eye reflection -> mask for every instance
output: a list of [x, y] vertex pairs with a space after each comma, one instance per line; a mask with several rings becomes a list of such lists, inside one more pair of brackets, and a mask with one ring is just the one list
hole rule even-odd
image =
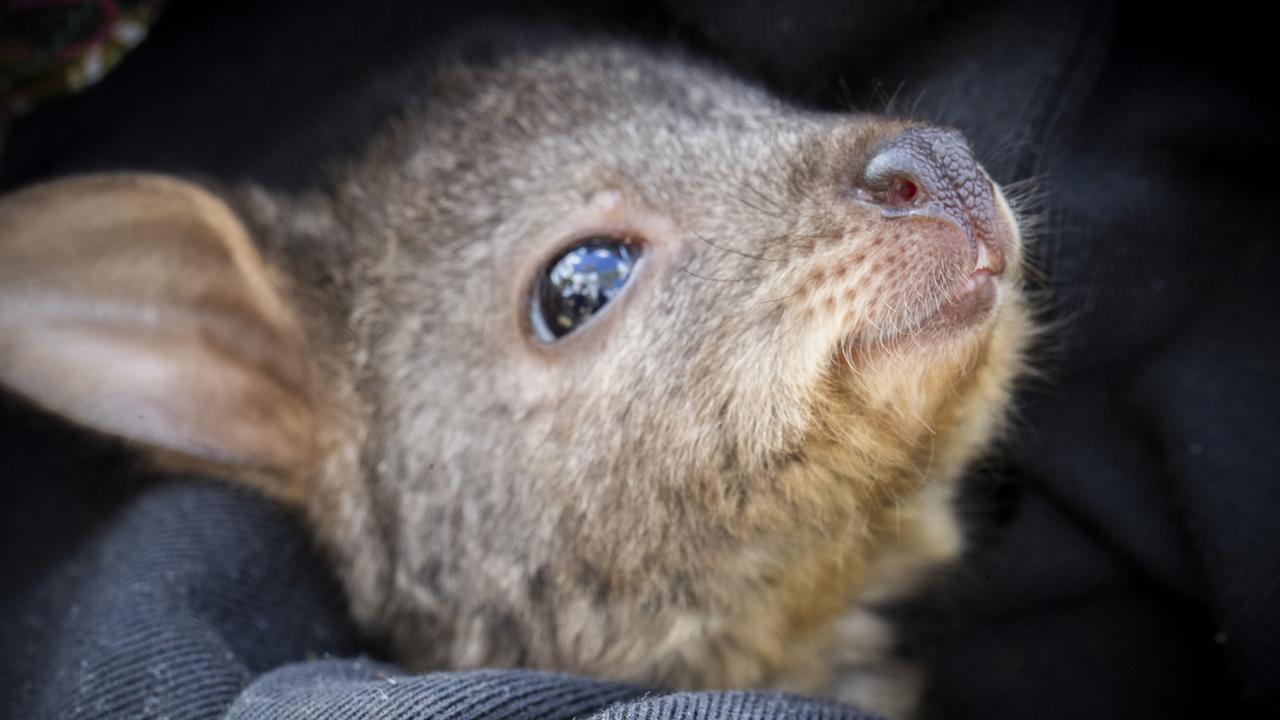
[[551, 342], [571, 332], [585, 323], [621, 292], [632, 272], [639, 255], [638, 249], [624, 241], [606, 237], [592, 237], [581, 241], [550, 263], [537, 286], [531, 312], [534, 329], [544, 342]]

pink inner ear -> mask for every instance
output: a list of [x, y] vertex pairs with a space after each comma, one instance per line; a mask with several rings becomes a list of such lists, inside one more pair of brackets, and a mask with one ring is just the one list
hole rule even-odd
[[311, 458], [314, 417], [310, 409], [310, 362], [294, 314], [277, 292], [267, 268], [238, 218], [220, 198], [195, 184], [163, 176], [122, 174], [72, 177], [29, 188], [0, 199], [0, 382], [47, 408], [101, 431], [215, 462], [285, 469]]
[[31, 325], [12, 334], [0, 381], [52, 410], [99, 430], [211, 461], [241, 465], [284, 467], [303, 461], [310, 452], [311, 414], [304, 401], [271, 381], [269, 377], [210, 347], [196, 332], [143, 332], [57, 320]]

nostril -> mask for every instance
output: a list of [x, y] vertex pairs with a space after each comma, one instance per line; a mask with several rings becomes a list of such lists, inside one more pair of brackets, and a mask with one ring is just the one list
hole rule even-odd
[[919, 188], [917, 184], [910, 179], [903, 177], [896, 177], [889, 184], [887, 200], [892, 204], [899, 205], [910, 205], [916, 200], [919, 194]]
[[927, 159], [907, 145], [896, 139], [878, 151], [863, 171], [863, 186], [874, 201], [892, 209], [901, 209], [929, 201], [936, 193], [936, 183], [931, 177], [931, 173], [937, 172], [929, 168]]
[[978, 165], [968, 144], [960, 133], [954, 130], [927, 126], [913, 126], [890, 138], [879, 147], [862, 171], [863, 190], [890, 215], [929, 213], [949, 217], [970, 231], [984, 232], [994, 213], [990, 183]]
[[916, 126], [903, 131], [883, 144], [867, 164], [863, 172], [863, 181], [866, 189], [891, 205], [909, 204], [918, 201], [941, 200], [955, 191], [957, 185], [966, 182], [979, 172], [971, 150], [961, 134], [953, 130], [926, 126]]
[[[997, 252], [995, 193], [990, 180], [979, 166], [968, 143], [958, 131], [930, 126], [912, 126], [886, 139], [874, 152], [864, 168], [858, 193], [863, 199], [878, 205], [885, 217], [894, 219], [918, 216], [925, 216], [952, 221], [963, 231], [976, 253], [978, 244]], [[998, 266], [998, 258], [993, 258], [993, 263]]]

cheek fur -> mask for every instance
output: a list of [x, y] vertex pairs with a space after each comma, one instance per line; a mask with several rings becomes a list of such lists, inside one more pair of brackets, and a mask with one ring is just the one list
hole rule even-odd
[[796, 259], [781, 293], [791, 314], [814, 331], [825, 334], [835, 327], [840, 335], [862, 343], [875, 343], [910, 330], [942, 306], [966, 276], [971, 254], [963, 238], [939, 221], [921, 219], [879, 227], [854, 226], [848, 231], [816, 245], [812, 252], [804, 253]]

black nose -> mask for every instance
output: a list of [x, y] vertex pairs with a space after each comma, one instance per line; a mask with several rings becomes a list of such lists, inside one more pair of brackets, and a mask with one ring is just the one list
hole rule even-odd
[[972, 237], [992, 237], [995, 220], [993, 191], [990, 181], [978, 165], [967, 142], [957, 130], [917, 125], [891, 138], [874, 154], [864, 170], [864, 185], [876, 202], [883, 205], [887, 215], [938, 214], [955, 221]]

